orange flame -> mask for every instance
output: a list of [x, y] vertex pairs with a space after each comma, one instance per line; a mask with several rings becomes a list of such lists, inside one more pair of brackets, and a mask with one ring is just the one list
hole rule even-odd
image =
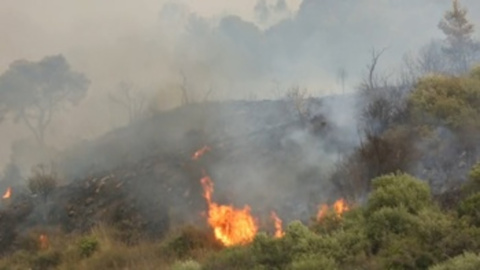
[[42, 233], [39, 237], [40, 250], [41, 249], [47, 249], [49, 245], [49, 243], [47, 235], [43, 234]]
[[320, 208], [317, 214], [317, 219], [320, 220], [327, 214], [329, 208], [328, 205], [324, 204], [323, 203], [320, 207]]
[[192, 156], [193, 161], [194, 160], [197, 160], [205, 154], [206, 152], [211, 150], [211, 148], [207, 146], [205, 146], [195, 152]]
[[[346, 201], [343, 198], [338, 200], [333, 204], [333, 209], [338, 217], [340, 217], [346, 212], [350, 209]], [[322, 204], [319, 209], [318, 213], [317, 214], [317, 220], [320, 220], [325, 217], [329, 210], [329, 206], [325, 204]]]
[[11, 197], [12, 191], [11, 187], [8, 187], [2, 198], [5, 199], [7, 199]]
[[282, 225], [282, 220], [278, 217], [276, 213], [272, 211], [271, 214], [271, 218], [273, 219], [275, 228], [275, 235], [274, 233], [275, 238], [280, 238], [284, 236], [286, 234], [283, 232]]
[[334, 209], [337, 214], [337, 216], [340, 216], [345, 212], [349, 210], [349, 207], [344, 199], [338, 199], [334, 204]]
[[212, 195], [214, 190], [212, 181], [209, 176], [205, 176], [200, 180], [204, 190], [204, 196], [208, 205], [208, 223], [214, 230], [214, 236], [226, 246], [231, 246], [239, 244], [246, 244], [252, 242], [258, 230], [258, 228], [254, 219], [250, 213], [250, 207], [246, 206], [242, 209], [236, 209], [232, 206], [220, 205], [212, 201]]

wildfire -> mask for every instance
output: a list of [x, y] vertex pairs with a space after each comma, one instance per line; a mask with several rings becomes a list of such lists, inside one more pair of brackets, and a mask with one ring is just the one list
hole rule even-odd
[[5, 199], [7, 199], [11, 197], [12, 191], [11, 187], [8, 187], [2, 198]]
[[206, 152], [211, 150], [211, 148], [207, 146], [205, 146], [195, 152], [192, 156], [193, 161], [194, 160], [197, 160], [205, 154]]
[[273, 219], [275, 228], [275, 235], [274, 233], [275, 238], [280, 238], [284, 236], [286, 234], [283, 232], [282, 225], [282, 221], [277, 215], [275, 212], [271, 212], [271, 218]]
[[47, 235], [43, 234], [42, 233], [39, 237], [40, 250], [41, 249], [47, 249], [49, 245], [49, 243]]
[[250, 207], [246, 206], [242, 209], [236, 209], [232, 206], [224, 205], [220, 205], [212, 201], [212, 195], [214, 190], [212, 181], [209, 176], [205, 176], [200, 180], [204, 190], [204, 196], [208, 205], [208, 223], [213, 228], [215, 237], [226, 246], [230, 246], [240, 244], [246, 244], [252, 242], [258, 230], [256, 223], [253, 217], [250, 213]]
[[[347, 203], [344, 199], [338, 199], [333, 205], [333, 209], [338, 217], [341, 217], [343, 214], [344, 213], [349, 210], [349, 207]], [[322, 204], [317, 214], [317, 219], [320, 220], [326, 215], [329, 210], [329, 206], [325, 204]]]

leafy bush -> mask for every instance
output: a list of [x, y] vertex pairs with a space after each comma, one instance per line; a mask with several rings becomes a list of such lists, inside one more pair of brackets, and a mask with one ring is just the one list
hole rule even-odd
[[197, 262], [193, 260], [188, 260], [186, 261], [176, 262], [172, 267], [171, 269], [174, 270], [201, 270], [201, 265]]
[[476, 163], [471, 169], [469, 173], [469, 178], [468, 180], [462, 187], [463, 192], [466, 196], [471, 195], [475, 193], [480, 192], [480, 163]]
[[208, 258], [208, 259], [204, 265], [204, 270], [220, 270], [229, 269], [233, 270], [254, 269], [258, 266], [255, 261], [254, 255], [249, 247], [239, 246], [225, 249], [219, 252]]
[[219, 243], [214, 239], [212, 233], [190, 226], [186, 226], [178, 231], [171, 234], [171, 236], [166, 239], [162, 246], [162, 251], [168, 256], [172, 256], [181, 259], [185, 259], [191, 257], [195, 251], [202, 250], [215, 250], [221, 247]]
[[392, 208], [399, 207], [403, 207], [408, 213], [416, 214], [424, 208], [432, 205], [431, 197], [429, 188], [427, 184], [405, 173], [399, 173], [395, 174], [390, 174], [378, 177], [373, 180], [372, 181], [373, 190], [368, 199], [367, 211], [370, 214], [384, 207], [388, 207]]
[[429, 270], [475, 270], [480, 269], [480, 256], [477, 255], [472, 253], [467, 252], [462, 255], [460, 255], [440, 264], [429, 268]]
[[458, 213], [460, 217], [464, 217], [472, 224], [476, 226], [480, 226], [480, 192], [479, 192], [468, 197], [464, 200], [461, 201], [459, 206], [458, 209]]
[[338, 267], [335, 261], [335, 260], [326, 257], [319, 254], [319, 255], [303, 257], [304, 258], [299, 258], [292, 262], [291, 266], [287, 269], [294, 270], [308, 270], [315, 269], [330, 270], [334, 270], [338, 269]]
[[36, 255], [31, 262], [31, 265], [32, 269], [39, 270], [43, 270], [52, 269], [61, 263], [61, 253], [57, 251], [47, 251], [45, 252], [41, 252], [37, 254]]
[[80, 239], [79, 244], [78, 242], [79, 251], [82, 257], [90, 257], [93, 253], [97, 251], [99, 247], [99, 242], [95, 237], [91, 236], [87, 236]]

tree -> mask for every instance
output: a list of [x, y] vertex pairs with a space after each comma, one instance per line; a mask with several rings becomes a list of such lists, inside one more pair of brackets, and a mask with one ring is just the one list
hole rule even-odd
[[337, 74], [337, 79], [340, 84], [341, 84], [342, 92], [343, 93], [345, 93], [345, 83], [348, 76], [348, 74], [345, 68], [341, 67], [343, 68], [338, 69]]
[[62, 55], [57, 55], [46, 57], [37, 62], [32, 62], [25, 60], [18, 60], [11, 63], [8, 69], [0, 77], [0, 119], [4, 117], [8, 114], [12, 114], [15, 122], [22, 121], [34, 135], [38, 143], [44, 145], [44, 139], [45, 132], [50, 123], [55, 112], [65, 108], [68, 103], [75, 105], [85, 96], [90, 82], [84, 75], [70, 70], [70, 66]]
[[131, 123], [135, 120], [145, 115], [146, 111], [147, 99], [144, 94], [138, 91], [134, 91], [131, 83], [121, 82], [116, 93], [110, 93], [109, 96], [110, 100], [118, 104], [127, 111], [129, 119], [129, 123]]
[[445, 45], [442, 49], [452, 64], [455, 73], [464, 73], [470, 68], [473, 62], [478, 55], [480, 48], [479, 43], [472, 39], [472, 35], [474, 32], [474, 25], [469, 22], [466, 17], [467, 9], [461, 8], [458, 0], [453, 0], [452, 5], [452, 9], [446, 12], [443, 18], [438, 25], [438, 26], [446, 36]]

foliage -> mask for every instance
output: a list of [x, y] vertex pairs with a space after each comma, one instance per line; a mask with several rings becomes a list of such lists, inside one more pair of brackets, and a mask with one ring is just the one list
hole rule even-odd
[[429, 206], [432, 204], [430, 192], [428, 185], [409, 175], [404, 173], [398, 173], [396, 174], [391, 174], [382, 176], [372, 180], [373, 191], [368, 200], [367, 210], [372, 213], [385, 207], [403, 207], [407, 213], [416, 214], [424, 208]]
[[480, 256], [470, 252], [467, 252], [463, 254], [453, 258], [445, 262], [431, 267], [429, 270], [473, 270], [480, 269]]
[[467, 218], [470, 223], [476, 226], [480, 226], [480, 193], [476, 193], [468, 197], [464, 200], [460, 202], [460, 204], [458, 208], [458, 213], [460, 217], [464, 217]]
[[446, 44], [443, 49], [444, 52], [450, 61], [450, 64], [454, 66], [453, 71], [459, 73], [466, 72], [476, 58], [480, 48], [478, 43], [471, 38], [474, 32], [474, 25], [467, 20], [467, 10], [460, 7], [459, 0], [454, 0], [452, 3], [452, 9], [447, 11], [438, 26], [446, 36], [445, 42]]
[[182, 259], [191, 258], [195, 252], [203, 250], [214, 250], [219, 248], [220, 244], [214, 240], [213, 236], [208, 232], [198, 229], [192, 226], [186, 226], [173, 233], [166, 239], [162, 245], [162, 249], [164, 253]]
[[0, 107], [1, 119], [6, 113], [11, 113], [16, 121], [22, 121], [35, 136], [40, 145], [44, 143], [44, 134], [52, 119], [57, 110], [62, 109], [67, 103], [76, 104], [84, 97], [89, 86], [89, 81], [83, 74], [72, 71], [65, 58], [61, 55], [56, 55], [46, 57], [37, 62], [32, 62], [25, 60], [18, 60], [10, 64], [9, 68], [0, 77]]
[[185, 261], [177, 262], [172, 266], [172, 270], [201, 270], [201, 265], [197, 262], [193, 260], [189, 260]]
[[99, 242], [95, 237], [89, 236], [91, 237], [85, 237], [81, 238], [78, 244], [79, 251], [82, 257], [90, 257], [93, 253], [97, 251], [99, 247]]

